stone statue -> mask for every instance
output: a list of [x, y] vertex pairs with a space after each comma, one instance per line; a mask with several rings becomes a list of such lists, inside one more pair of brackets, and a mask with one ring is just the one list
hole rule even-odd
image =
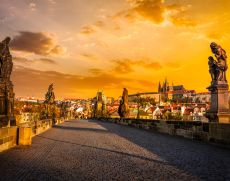
[[219, 45], [218, 45], [214, 42], [212, 42], [210, 46], [211, 49], [216, 58], [216, 60], [211, 56], [207, 59], [209, 59], [208, 63], [209, 67], [209, 71], [212, 79], [212, 84], [213, 84], [218, 81], [227, 82], [226, 77], [226, 72], [228, 68], [227, 63], [227, 56], [225, 50]]
[[10, 53], [9, 45], [10, 41], [10, 37], [6, 37], [3, 41], [0, 41], [0, 116], [1, 118], [0, 123], [0, 127], [11, 126], [16, 125], [14, 114], [14, 98], [13, 85], [10, 79], [11, 74], [13, 66], [12, 57]]
[[55, 95], [53, 89], [54, 91], [53, 84], [50, 84], [48, 88], [48, 90], [45, 96], [45, 103], [50, 104], [54, 104], [55, 102]]
[[67, 118], [67, 110], [68, 112], [67, 108], [68, 104], [67, 106], [68, 103], [64, 102], [62, 102], [60, 106], [60, 117]]
[[121, 98], [120, 103], [118, 110], [118, 113], [121, 118], [128, 118], [129, 116], [129, 111], [128, 96], [128, 91], [125, 87], [123, 90], [122, 100]]
[[107, 111], [106, 106], [106, 100], [102, 97], [104, 97], [103, 91], [98, 91], [96, 97], [95, 96], [94, 109], [94, 117], [100, 118], [101, 117], [106, 117], [107, 115], [106, 116]]
[[217, 72], [216, 67], [216, 62], [211, 55], [208, 59], [209, 59], [208, 63], [209, 67], [209, 72], [211, 76], [212, 81], [213, 83], [216, 79]]
[[45, 114], [44, 118], [48, 119], [52, 119], [54, 125], [56, 121], [56, 111], [55, 96], [54, 91], [53, 84], [50, 84], [48, 88], [48, 90], [46, 94], [45, 95], [45, 102], [44, 100], [45, 107], [46, 111], [45, 109]]
[[12, 70], [13, 66], [12, 57], [9, 50], [9, 44], [11, 39], [9, 37], [5, 38], [1, 43], [0, 41], [0, 78], [7, 79], [9, 80]]
[[207, 88], [209, 91], [211, 95], [211, 103], [209, 108], [206, 112], [205, 115], [209, 120], [211, 122], [226, 123], [230, 123], [230, 118], [229, 99], [229, 87], [228, 83], [226, 79], [226, 72], [228, 68], [227, 63], [227, 56], [225, 51], [221, 46], [216, 44], [217, 43], [212, 42], [210, 46], [211, 49], [216, 58], [215, 60], [211, 55], [208, 59], [209, 71], [211, 75], [212, 80], [211, 85]]

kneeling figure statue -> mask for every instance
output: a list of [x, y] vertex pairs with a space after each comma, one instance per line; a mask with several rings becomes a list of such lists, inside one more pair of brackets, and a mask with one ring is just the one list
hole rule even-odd
[[211, 49], [216, 58], [216, 60], [211, 56], [207, 59], [209, 59], [208, 63], [209, 67], [209, 71], [211, 75], [212, 80], [212, 84], [217, 83], [219, 81], [223, 82], [227, 82], [226, 77], [226, 72], [228, 68], [227, 63], [227, 56], [225, 50], [219, 45], [218, 45], [214, 42], [212, 42], [210, 46]]

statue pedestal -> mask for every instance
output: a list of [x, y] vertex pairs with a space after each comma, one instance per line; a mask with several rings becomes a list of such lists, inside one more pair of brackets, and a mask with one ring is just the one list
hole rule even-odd
[[15, 126], [16, 122], [15, 121], [13, 110], [14, 110], [14, 100], [13, 85], [11, 81], [7, 80], [2, 80], [0, 77], [0, 127], [4, 127]]
[[205, 116], [209, 119], [210, 122], [229, 123], [230, 123], [230, 113], [228, 97], [228, 91], [229, 87], [226, 81], [219, 81], [215, 83], [213, 83], [210, 87], [206, 88], [211, 92], [211, 105], [209, 111], [208, 109]]

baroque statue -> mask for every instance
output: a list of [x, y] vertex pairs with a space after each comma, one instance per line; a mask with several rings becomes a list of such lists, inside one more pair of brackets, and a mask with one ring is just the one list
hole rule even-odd
[[10, 77], [12, 70], [13, 66], [12, 57], [9, 50], [10, 37], [6, 37], [1, 43], [0, 41], [0, 78], [1, 78], [9, 80], [10, 78]]
[[96, 96], [94, 100], [94, 117], [102, 117], [106, 116], [106, 110], [107, 112], [106, 107], [106, 103], [103, 97], [103, 91], [98, 91]]
[[209, 120], [211, 122], [226, 123], [230, 123], [230, 118], [229, 99], [229, 86], [226, 77], [226, 72], [228, 68], [227, 63], [227, 58], [226, 51], [219, 45], [213, 42], [210, 45], [211, 50], [214, 55], [215, 55], [215, 60], [211, 55], [208, 59], [209, 71], [212, 79], [211, 86], [207, 87], [211, 95], [211, 97], [210, 108], [206, 111], [205, 115]]
[[13, 85], [10, 79], [10, 78], [12, 71], [13, 66], [12, 57], [10, 53], [9, 45], [10, 41], [10, 37], [6, 37], [3, 41], [0, 41], [0, 127], [11, 126], [15, 125], [16, 124], [14, 114], [14, 98]]
[[219, 81], [223, 82], [227, 82], [226, 77], [226, 72], [228, 68], [227, 63], [227, 56], [225, 50], [219, 45], [218, 45], [214, 42], [213, 41], [210, 45], [211, 50], [214, 55], [215, 55], [216, 59], [216, 60], [211, 56], [207, 59], [209, 59], [208, 63], [209, 67], [209, 71], [212, 79], [212, 84], [217, 83]]
[[48, 119], [52, 119], [54, 125], [55, 123], [56, 117], [56, 113], [55, 96], [54, 91], [53, 84], [50, 84], [48, 88], [48, 90], [46, 94], [45, 95], [45, 100], [44, 102], [46, 111], [45, 109], [45, 111], [44, 118]]
[[48, 88], [48, 90], [45, 96], [45, 103], [50, 104], [54, 104], [55, 102], [55, 95], [53, 89], [54, 91], [53, 84], [50, 84]]
[[125, 87], [123, 90], [122, 100], [121, 98], [120, 103], [118, 110], [118, 113], [121, 118], [128, 118], [129, 116], [129, 111], [128, 96], [128, 91]]

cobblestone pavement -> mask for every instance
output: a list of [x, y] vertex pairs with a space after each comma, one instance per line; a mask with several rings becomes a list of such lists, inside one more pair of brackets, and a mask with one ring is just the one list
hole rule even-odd
[[230, 180], [230, 151], [228, 150], [204, 143], [147, 131], [115, 124], [88, 120], [73, 120], [57, 126], [38, 136], [34, 137], [32, 146], [28, 147], [16, 147], [4, 152], [0, 153], [0, 172], [1, 170], [0, 180], [8, 181], [15, 180], [39, 180], [43, 181], [48, 180], [110, 180], [164, 180], [168, 181], [173, 180], [211, 180], [215, 181]]

